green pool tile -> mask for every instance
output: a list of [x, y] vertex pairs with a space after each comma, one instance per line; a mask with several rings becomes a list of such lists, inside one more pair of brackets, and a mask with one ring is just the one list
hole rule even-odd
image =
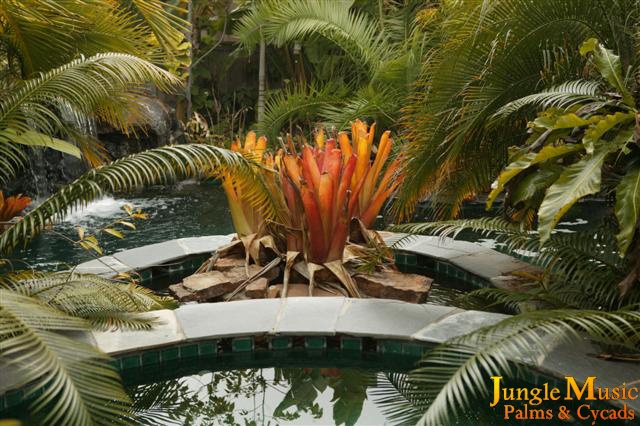
[[340, 344], [341, 344], [341, 348], [342, 350], [353, 351], [362, 351], [363, 346], [361, 338], [350, 337], [342, 336]]
[[384, 340], [382, 341], [378, 341], [377, 346], [377, 352], [384, 354], [402, 354], [403, 350], [402, 346], [403, 346], [402, 342], [390, 340]]
[[143, 282], [148, 282], [152, 280], [152, 275], [153, 277], [152, 270], [150, 269], [146, 269], [138, 272], [140, 281]]
[[0, 412], [6, 409], [6, 404], [5, 397], [3, 396], [1, 397], [0, 398]]
[[141, 356], [139, 355], [130, 355], [132, 356], [128, 356], [121, 358], [122, 368], [124, 369], [133, 368], [137, 368], [141, 366]]
[[284, 350], [289, 349], [292, 347], [292, 343], [291, 338], [287, 337], [275, 337], [270, 340], [269, 345], [270, 349], [273, 350]]
[[5, 403], [7, 407], [11, 407], [19, 404], [23, 399], [23, 392], [22, 390], [18, 390], [16, 391], [12, 391], [6, 394], [5, 397]]
[[311, 350], [321, 350], [326, 349], [327, 345], [326, 338], [322, 336], [308, 336], [310, 337], [305, 337], [305, 348]]
[[196, 344], [191, 344], [189, 345], [184, 345], [179, 347], [180, 353], [180, 358], [184, 359], [185, 358], [193, 358], [198, 356], [198, 345]]
[[403, 343], [402, 346], [402, 353], [407, 355], [416, 356], [422, 356], [426, 349], [425, 346], [414, 343]]
[[409, 254], [411, 255], [406, 255], [406, 264], [409, 265], [417, 265], [417, 256], [413, 254]]
[[218, 343], [215, 339], [214, 341], [210, 341], [200, 342], [198, 345], [199, 355], [210, 355], [217, 354], [218, 350]]
[[114, 368], [120, 370], [121, 368], [121, 364], [120, 359], [116, 358], [109, 361], [108, 364], [112, 365]]
[[243, 337], [241, 338], [234, 338], [232, 341], [232, 352], [249, 352], [254, 350], [254, 341], [253, 337]]
[[153, 350], [142, 353], [141, 357], [142, 365], [145, 366], [154, 364], [158, 364], [160, 361], [160, 355], [159, 351]]
[[179, 349], [176, 347], [171, 347], [173, 348], [168, 348], [161, 350], [161, 358], [162, 362], [170, 361], [179, 359]]

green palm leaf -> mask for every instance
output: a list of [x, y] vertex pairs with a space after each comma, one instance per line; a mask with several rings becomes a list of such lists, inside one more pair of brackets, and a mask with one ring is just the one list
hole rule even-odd
[[575, 105], [587, 102], [603, 102], [607, 101], [606, 96], [599, 95], [600, 87], [600, 83], [596, 81], [577, 80], [563, 83], [545, 90], [539, 93], [533, 94], [510, 102], [500, 108], [492, 117], [493, 121], [503, 119], [523, 108], [533, 106], [545, 109], [553, 107], [564, 109], [568, 109]]
[[153, 149], [129, 156], [104, 166], [92, 170], [59, 191], [30, 212], [20, 221], [0, 235], [0, 252], [8, 253], [21, 242], [26, 243], [40, 232], [46, 224], [61, 218], [71, 209], [89, 202], [106, 193], [122, 192], [151, 185], [168, 184], [189, 178], [204, 179], [220, 176], [222, 172], [229, 172], [236, 178], [249, 203], [262, 211], [265, 218], [273, 220], [279, 218], [279, 211], [277, 202], [258, 171], [260, 166], [237, 153], [224, 149], [208, 145], [191, 144], [170, 146]]
[[413, 394], [430, 406], [419, 421], [418, 425], [438, 425], [450, 423], [456, 415], [471, 407], [471, 400], [480, 397], [485, 398], [489, 396], [488, 376], [514, 376], [519, 366], [512, 361], [535, 360], [538, 355], [546, 353], [558, 343], [578, 340], [585, 334], [597, 341], [607, 342], [632, 348], [640, 342], [640, 310], [622, 310], [613, 312], [562, 310], [530, 312], [506, 319], [497, 324], [449, 341], [425, 356], [420, 367], [411, 373], [410, 380], [419, 390]]
[[155, 295], [152, 291], [144, 287], [129, 283], [120, 282], [90, 274], [79, 274], [71, 272], [51, 273], [33, 273], [28, 271], [5, 275], [5, 287], [25, 296], [33, 297], [64, 313], [77, 317], [87, 319], [93, 327], [102, 329], [115, 327], [120, 328], [147, 329], [153, 325], [153, 317], [138, 315], [142, 313], [158, 309], [174, 308], [177, 306], [173, 299]]
[[[119, 94], [133, 91], [139, 93], [144, 83], [153, 82], [160, 90], [171, 91], [180, 84], [178, 80], [167, 72], [135, 56], [125, 54], [107, 53], [76, 60], [18, 85], [0, 101], [0, 128], [14, 130], [18, 135], [30, 130], [35, 130], [51, 135], [58, 133], [65, 134], [66, 125], [58, 116], [56, 106], [67, 104], [79, 113], [90, 116], [106, 101]], [[118, 127], [119, 122], [107, 123]]]
[[241, 18], [234, 31], [244, 49], [250, 50], [259, 43], [261, 36], [269, 43], [281, 46], [287, 43], [304, 39], [314, 35], [320, 35], [330, 40], [351, 56], [356, 65], [362, 65], [373, 74], [378, 70], [382, 60], [389, 52], [384, 50], [384, 42], [378, 32], [379, 24], [364, 14], [350, 11], [352, 2], [340, 0], [326, 0], [311, 2], [303, 0], [292, 0], [282, 1], [268, 0], [261, 2], [247, 14]]
[[[510, 116], [498, 123], [490, 119], [507, 104], [564, 81], [574, 81], [582, 75], [584, 60], [576, 50], [567, 50], [566, 46], [577, 46], [589, 37], [598, 37], [617, 49], [624, 64], [636, 64], [635, 33], [628, 17], [639, 15], [640, 9], [634, 0], [543, 0], [532, 2], [525, 0], [499, 0], [490, 2], [475, 0], [464, 2], [448, 2], [438, 9], [439, 25], [433, 33], [434, 46], [424, 58], [423, 72], [405, 110], [405, 137], [408, 142], [408, 160], [405, 166], [406, 176], [393, 209], [402, 217], [410, 217], [417, 202], [442, 190], [453, 192], [458, 188], [467, 188], [460, 193], [469, 196], [485, 190], [507, 161], [507, 147], [527, 140], [523, 130], [521, 140], [512, 136], [524, 127], [518, 117]], [[453, 201], [459, 204], [464, 197], [455, 197]]]
[[44, 422], [50, 424], [84, 425], [91, 424], [122, 424], [129, 415], [129, 399], [123, 389], [116, 370], [105, 362], [108, 358], [92, 346], [64, 336], [58, 331], [85, 331], [89, 324], [84, 320], [69, 316], [35, 299], [8, 290], [0, 289], [0, 363], [18, 370], [22, 385], [30, 384], [31, 392], [40, 389], [44, 392], [34, 400], [31, 410], [46, 411]]

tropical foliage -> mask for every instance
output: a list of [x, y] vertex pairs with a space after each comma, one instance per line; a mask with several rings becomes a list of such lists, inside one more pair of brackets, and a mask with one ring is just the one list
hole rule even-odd
[[[495, 115], [506, 105], [513, 101], [583, 77], [585, 58], [579, 54], [579, 46], [593, 36], [620, 55], [620, 68], [625, 79], [637, 64], [635, 23], [640, 12], [636, 0], [543, 0], [531, 2], [526, 0], [504, 0], [492, 1], [470, 0], [459, 2], [443, 2], [425, 24], [432, 47], [424, 58], [422, 74], [404, 111], [405, 137], [408, 142], [406, 173], [409, 178], [403, 183], [395, 209], [399, 217], [410, 218], [418, 201], [429, 196], [441, 205], [436, 214], [441, 218], [457, 216], [461, 202], [489, 189], [492, 181], [507, 162], [508, 146], [521, 145], [526, 139], [524, 122], [519, 114]], [[595, 84], [584, 83], [573, 87], [575, 99], [593, 94]], [[546, 99], [553, 99], [554, 91], [548, 91]]]
[[258, 124], [258, 130], [271, 138], [275, 137], [284, 127], [292, 128], [295, 123], [320, 120], [340, 130], [346, 129], [357, 118], [373, 119], [383, 128], [393, 128], [404, 97], [418, 72], [423, 48], [422, 35], [416, 25], [415, 16], [424, 6], [423, 2], [416, 1], [380, 2], [381, 8], [354, 7], [351, 1], [325, 1], [311, 2], [300, 0], [274, 1], [269, 0], [254, 3], [236, 24], [233, 34], [239, 38], [241, 50], [252, 51], [263, 38], [268, 44], [281, 48], [290, 48], [292, 43], [300, 45], [301, 64], [307, 64], [309, 71], [288, 78], [294, 81], [290, 86], [272, 92], [267, 102], [265, 116]]
[[189, 26], [174, 13], [183, 10], [156, 0], [65, 2], [64, 7], [56, 1], [48, 0], [40, 2], [7, 1], [0, 5], [0, 58], [4, 64], [0, 82], [1, 97], [0, 110], [0, 183], [5, 183], [27, 164], [27, 155], [23, 147], [47, 147], [78, 157], [82, 155], [93, 166], [105, 161], [105, 153], [97, 142], [84, 132], [81, 124], [87, 120], [95, 120], [126, 132], [132, 131], [135, 126], [144, 126], [149, 114], [144, 105], [145, 84], [151, 83], [162, 91], [175, 91], [180, 85], [178, 78], [158, 66], [167, 66], [174, 71], [185, 65], [183, 56], [186, 48], [183, 31]]

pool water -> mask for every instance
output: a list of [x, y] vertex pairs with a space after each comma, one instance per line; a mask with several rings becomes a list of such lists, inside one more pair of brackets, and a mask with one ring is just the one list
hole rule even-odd
[[[410, 369], [415, 366], [416, 358], [409, 356], [363, 353], [357, 356], [338, 352], [298, 351], [294, 349], [277, 355], [264, 354], [269, 360], [258, 361], [257, 354], [226, 354], [225, 358], [200, 359], [189, 362], [179, 361], [172, 365], [147, 371], [141, 368], [126, 371], [123, 376], [127, 390], [133, 401], [138, 424], [147, 425], [231, 425], [235, 426], [296, 425], [391, 425], [416, 423], [399, 420], [397, 407], [407, 399], [399, 390]], [[468, 410], [452, 416], [448, 425], [464, 426], [481, 425], [532, 425], [567, 424], [560, 421], [524, 421], [515, 419], [503, 420], [504, 408], [500, 403], [494, 409], [489, 406], [490, 396], [472, 398]], [[557, 414], [560, 403], [546, 402], [534, 408], [552, 409]], [[413, 407], [401, 412], [415, 418], [425, 410]], [[519, 379], [509, 384], [514, 386], [533, 387]], [[577, 425], [591, 424], [574, 417], [571, 423]], [[578, 405], [564, 402], [574, 414]], [[522, 403], [513, 401], [515, 409], [523, 409]]]

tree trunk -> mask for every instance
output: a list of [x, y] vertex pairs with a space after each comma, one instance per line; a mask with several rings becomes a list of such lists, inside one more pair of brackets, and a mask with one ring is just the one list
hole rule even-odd
[[190, 44], [189, 52], [190, 56], [190, 60], [188, 68], [187, 84], [186, 85], [185, 93], [186, 113], [185, 122], [188, 122], [190, 120], [192, 112], [192, 106], [191, 91], [193, 82], [192, 75], [193, 53], [194, 46], [193, 45], [193, 33], [194, 29], [193, 16], [193, 0], [189, 0], [188, 5], [188, 20], [190, 24], [190, 28], [187, 34], [187, 39]]
[[261, 38], [260, 44], [259, 59], [259, 80], [257, 114], [257, 121], [260, 122], [264, 119], [265, 105], [266, 69], [266, 44], [264, 38]]

